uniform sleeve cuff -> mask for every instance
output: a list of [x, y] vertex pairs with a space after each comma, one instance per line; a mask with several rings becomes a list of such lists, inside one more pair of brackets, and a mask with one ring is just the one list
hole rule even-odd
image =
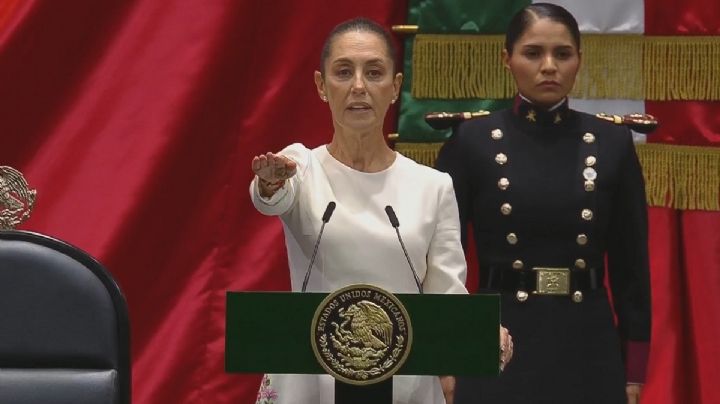
[[648, 358], [649, 354], [649, 342], [645, 341], [625, 341], [626, 367], [627, 383], [632, 384], [641, 384], [645, 383]]

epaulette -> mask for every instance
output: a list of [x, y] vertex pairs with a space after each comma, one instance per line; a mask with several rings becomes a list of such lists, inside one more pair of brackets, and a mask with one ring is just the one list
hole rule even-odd
[[626, 125], [632, 130], [640, 133], [647, 134], [652, 132], [658, 127], [658, 121], [653, 115], [635, 113], [623, 115], [611, 115], [603, 113], [597, 113], [596, 117], [616, 124], [617, 125]]
[[486, 116], [490, 115], [490, 111], [481, 110], [474, 112], [433, 112], [425, 114], [424, 119], [431, 127], [437, 130], [442, 130], [450, 128], [464, 121]]

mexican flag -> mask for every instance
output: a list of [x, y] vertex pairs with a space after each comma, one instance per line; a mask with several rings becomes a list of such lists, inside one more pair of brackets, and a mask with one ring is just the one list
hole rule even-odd
[[[582, 35], [583, 64], [572, 97], [571, 107], [585, 112], [614, 114], [647, 113], [660, 117], [661, 127], [650, 136], [636, 134], [636, 142], [652, 144], [638, 148], [648, 183], [648, 196], [651, 206], [665, 206], [683, 209], [720, 210], [718, 198], [720, 153], [713, 146], [720, 145], [720, 118], [718, 113], [720, 92], [720, 4], [710, 0], [678, 3], [665, 0], [613, 0], [602, 2], [569, 1], [553, 1], [565, 7], [577, 17]], [[438, 144], [449, 136], [449, 131], [437, 132], [424, 123], [423, 114], [432, 111], [456, 112], [499, 109], [508, 106], [516, 91], [510, 74], [503, 68], [500, 57], [504, 41], [503, 33], [514, 13], [531, 2], [525, 1], [505, 1], [436, 0], [410, 2], [409, 23], [419, 26], [417, 34], [406, 40], [405, 79], [399, 125], [399, 150], [431, 165]]]
[[[720, 174], [720, 3], [716, 0], [604, 0], [548, 1], [565, 7], [577, 18], [581, 32], [582, 65], [569, 107], [585, 112], [614, 114], [645, 113], [654, 115], [660, 123], [658, 129], [649, 135], [635, 134], [636, 146], [643, 168], [649, 205], [653, 322], [648, 378], [643, 393], [642, 403], [720, 403], [720, 390], [716, 386], [720, 371], [716, 358], [720, 357], [720, 349], [715, 342], [720, 335], [720, 303], [716, 297], [720, 290]], [[429, 166], [452, 130], [434, 130], [423, 120], [427, 112], [457, 112], [492, 111], [510, 106], [517, 89], [501, 61], [505, 30], [514, 13], [533, 2], [516, 0], [409, 0], [408, 24], [413, 28], [406, 28], [404, 69], [405, 79], [402, 95], [396, 149]], [[478, 279], [470, 256], [468, 284], [471, 289]]]

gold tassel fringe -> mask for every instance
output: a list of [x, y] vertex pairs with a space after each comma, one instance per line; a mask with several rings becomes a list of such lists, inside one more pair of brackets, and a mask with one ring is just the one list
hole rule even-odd
[[502, 65], [501, 56], [504, 40], [502, 35], [416, 35], [413, 47], [412, 64], [413, 71], [412, 94], [415, 98], [461, 99], [466, 98], [511, 98], [516, 91], [514, 82]]
[[427, 166], [434, 167], [437, 156], [440, 149], [444, 143], [409, 143], [399, 142], [395, 144], [395, 150], [405, 156], [419, 163]]
[[709, 210], [716, 211], [720, 210], [720, 148], [712, 147], [681, 146], [661, 144], [644, 144], [636, 146], [646, 182], [647, 201], [650, 206], [661, 206], [684, 210]]
[[[720, 211], [720, 148], [708, 147], [681, 146], [660, 144], [637, 144], [636, 148], [642, 166], [646, 184], [647, 201], [650, 206], [668, 207], [681, 210], [697, 210]], [[407, 143], [399, 142], [394, 145], [397, 151], [421, 164], [433, 166], [443, 143]]]
[[[720, 100], [720, 36], [657, 36], [586, 34], [582, 37], [583, 61], [572, 96], [582, 98], [658, 100]], [[416, 35], [413, 51], [413, 73], [412, 93], [415, 98], [461, 99], [465, 98], [498, 99], [511, 98], [517, 92], [512, 77], [502, 65], [501, 54], [504, 44], [504, 37], [500, 35], [424, 35]]]
[[582, 62], [571, 97], [591, 99], [631, 99], [644, 100], [643, 75], [643, 45], [645, 37], [638, 35], [584, 35], [582, 39]]

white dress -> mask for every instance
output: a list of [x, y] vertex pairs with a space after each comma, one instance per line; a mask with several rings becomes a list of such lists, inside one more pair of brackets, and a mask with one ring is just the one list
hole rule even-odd
[[[279, 152], [298, 163], [297, 173], [272, 197], [268, 199], [259, 196], [256, 177], [250, 185], [250, 194], [256, 208], [263, 214], [281, 216], [289, 259], [292, 291], [300, 291], [320, 228], [323, 214], [329, 202], [334, 201], [337, 207], [325, 228], [306, 291], [330, 292], [353, 283], [373, 284], [395, 293], [417, 293], [418, 289], [394, 230], [385, 211], [386, 206], [391, 205], [398, 218], [400, 232], [425, 293], [465, 293], [466, 264], [460, 241], [459, 215], [451, 179], [448, 175], [417, 163], [399, 154], [389, 168], [377, 173], [359, 172], [339, 162], [322, 146], [311, 150], [300, 144], [294, 144]], [[261, 403], [332, 404], [334, 399], [334, 379], [327, 375], [273, 375], [263, 381], [261, 392], [266, 399]], [[394, 376], [393, 381], [393, 402], [397, 404], [440, 404], [445, 402], [438, 378], [434, 376]]]

